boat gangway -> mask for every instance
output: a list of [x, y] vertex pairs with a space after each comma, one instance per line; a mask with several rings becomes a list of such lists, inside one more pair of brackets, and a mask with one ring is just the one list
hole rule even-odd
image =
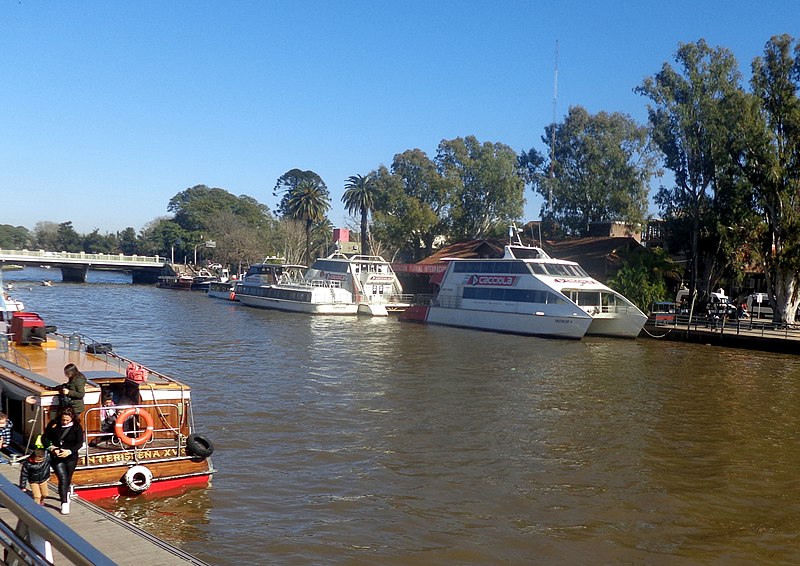
[[14, 250], [0, 249], [0, 264], [10, 264], [14, 265], [51, 267], [60, 269], [62, 273], [62, 280], [72, 282], [85, 282], [88, 269], [109, 270], [131, 272], [133, 283], [155, 283], [164, 270], [170, 266], [169, 260], [165, 257], [116, 254], [91, 254], [83, 252], [53, 252], [41, 250]]
[[0, 464], [0, 546], [3, 550], [2, 564], [32, 564], [39, 566], [53, 564], [73, 564], [83, 566], [140, 566], [144, 564], [181, 564], [207, 566], [205, 562], [79, 498], [72, 500], [70, 515], [60, 515], [56, 489], [51, 484], [49, 496], [44, 506], [37, 505], [30, 496], [18, 488], [19, 465]]

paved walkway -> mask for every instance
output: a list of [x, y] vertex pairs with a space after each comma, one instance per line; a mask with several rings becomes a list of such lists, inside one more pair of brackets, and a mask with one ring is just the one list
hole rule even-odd
[[[91, 503], [78, 498], [72, 501], [69, 515], [61, 515], [56, 486], [51, 483], [49, 496], [46, 501], [45, 508], [71, 528], [111, 560], [121, 566], [168, 565], [207, 564], [120, 519]], [[0, 473], [17, 486], [19, 479], [19, 469], [18, 465], [0, 464]], [[0, 512], [0, 519], [12, 525], [16, 525], [16, 519], [10, 511], [3, 508]], [[66, 559], [54, 550], [54, 559], [56, 564], [66, 564]]]

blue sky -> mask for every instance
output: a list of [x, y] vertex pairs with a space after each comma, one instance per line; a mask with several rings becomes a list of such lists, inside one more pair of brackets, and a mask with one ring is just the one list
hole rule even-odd
[[[203, 184], [254, 197], [274, 210], [279, 200], [271, 195], [277, 178], [292, 167], [317, 171], [331, 191], [333, 207], [329, 215], [334, 225], [343, 226], [347, 217], [340, 200], [346, 178], [390, 164], [395, 154], [418, 147], [433, 157], [440, 140], [473, 135], [481, 141], [502, 142], [516, 150], [545, 149], [540, 137], [552, 119], [556, 40], [559, 46], [556, 120], [561, 121], [570, 105], [582, 105], [592, 113], [621, 111], [645, 123], [647, 101], [632, 90], [674, 56], [679, 43], [705, 38], [711, 45], [731, 48], [745, 74], [772, 34], [800, 34], [800, 7], [793, 1], [748, 2], [674, 1], [670, 2], [374, 1], [146, 1], [129, 2], [0, 0], [0, 194], [0, 223], [33, 227], [37, 221], [72, 222], [78, 232], [114, 232], [132, 225], [137, 231], [154, 218], [166, 215], [168, 199], [188, 187]], [[527, 189], [526, 219], [537, 218], [541, 201]]]

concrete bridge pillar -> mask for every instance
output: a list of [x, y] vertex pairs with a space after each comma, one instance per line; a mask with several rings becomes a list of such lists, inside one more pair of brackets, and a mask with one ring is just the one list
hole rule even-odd
[[88, 265], [77, 265], [75, 266], [61, 266], [62, 276], [62, 281], [67, 282], [75, 282], [82, 283], [86, 281], [86, 276], [88, 269]]

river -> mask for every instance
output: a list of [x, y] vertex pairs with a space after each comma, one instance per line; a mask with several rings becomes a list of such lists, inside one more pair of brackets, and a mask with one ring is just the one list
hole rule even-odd
[[213, 485], [167, 498], [147, 497], [105, 501], [102, 506], [213, 564], [625, 564], [799, 563], [800, 357], [643, 339], [560, 341], [402, 323], [395, 319], [317, 317], [252, 309], [198, 293], [129, 285], [123, 275], [90, 271], [88, 284], [37, 285], [41, 279], [61, 274], [28, 269], [3, 275], [15, 296], [65, 334], [78, 330], [100, 341], [110, 341], [118, 352], [191, 384], [197, 429], [215, 442]]

